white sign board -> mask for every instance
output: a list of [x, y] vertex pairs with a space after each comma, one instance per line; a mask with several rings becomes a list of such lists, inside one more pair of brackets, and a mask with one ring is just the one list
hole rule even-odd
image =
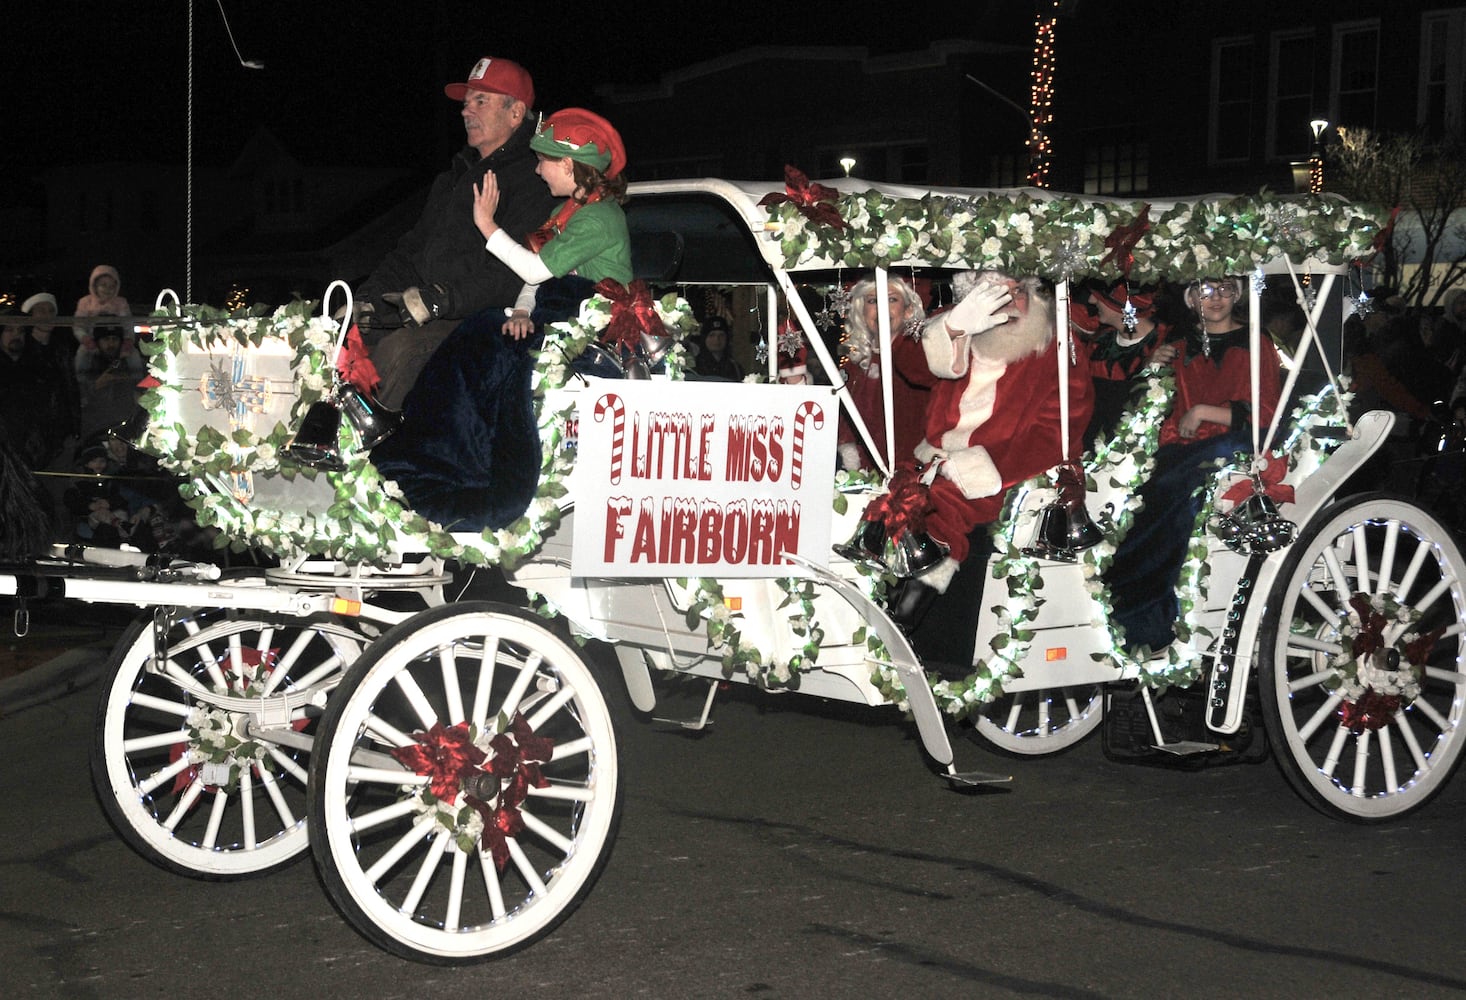
[[572, 572], [574, 576], [745, 577], [802, 575], [783, 555], [787, 551], [824, 567], [829, 557], [838, 405], [828, 387], [707, 382], [593, 381], [579, 398]]

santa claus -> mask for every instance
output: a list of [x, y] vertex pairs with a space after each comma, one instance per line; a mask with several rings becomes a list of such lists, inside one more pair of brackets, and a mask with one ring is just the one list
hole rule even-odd
[[[897, 622], [913, 630], [939, 594], [946, 592], [973, 548], [974, 536], [985, 541], [986, 527], [998, 518], [1007, 489], [1073, 456], [1064, 454], [1053, 289], [1036, 277], [1016, 279], [994, 271], [960, 273], [953, 282], [957, 305], [927, 321], [920, 339], [893, 347], [897, 368], [912, 381], [931, 386], [924, 438], [915, 451], [920, 479], [929, 486], [929, 504], [924, 517], [924, 530], [948, 555], [906, 581], [892, 599], [891, 610]], [[1069, 450], [1077, 451], [1094, 402], [1087, 360], [1070, 358], [1064, 366], [1069, 387]], [[957, 613], [976, 627], [976, 595]], [[964, 575], [980, 589], [982, 573], [975, 571]], [[961, 637], [970, 651], [972, 635]], [[953, 631], [944, 614], [945, 632]]]

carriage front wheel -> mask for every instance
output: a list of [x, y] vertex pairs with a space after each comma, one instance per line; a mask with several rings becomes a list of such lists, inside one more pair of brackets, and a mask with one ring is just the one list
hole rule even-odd
[[1315, 808], [1361, 822], [1385, 820], [1421, 807], [1440, 791], [1461, 759], [1466, 681], [1462, 660], [1466, 649], [1466, 565], [1459, 547], [1439, 520], [1412, 502], [1375, 493], [1344, 499], [1317, 515], [1291, 547], [1268, 602], [1269, 613], [1260, 633], [1260, 688], [1266, 729], [1289, 781]]
[[531, 614], [498, 604], [467, 603], [429, 609], [398, 625], [376, 641], [350, 671], [328, 706], [311, 772], [311, 845], [332, 900], [363, 935], [391, 953], [441, 964], [491, 957], [525, 946], [556, 927], [584, 897], [607, 861], [619, 819], [621, 793], [616, 742], [607, 703], [581, 655]]
[[992, 747], [1006, 754], [1028, 756], [1056, 754], [1075, 746], [1096, 730], [1102, 719], [1102, 687], [1093, 684], [1047, 689], [1039, 689], [1007, 694], [983, 706], [974, 716], [975, 733]]

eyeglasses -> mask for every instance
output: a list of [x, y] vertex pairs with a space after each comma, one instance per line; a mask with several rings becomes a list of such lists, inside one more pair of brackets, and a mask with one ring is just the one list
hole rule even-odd
[[1225, 284], [1216, 285], [1208, 284], [1202, 284], [1199, 289], [1201, 299], [1207, 299], [1215, 297], [1233, 299], [1237, 297], [1238, 292], [1236, 286], [1230, 282]]

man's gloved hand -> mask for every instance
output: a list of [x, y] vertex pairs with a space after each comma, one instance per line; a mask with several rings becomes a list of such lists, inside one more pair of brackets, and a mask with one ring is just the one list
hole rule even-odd
[[402, 305], [407, 315], [405, 320], [413, 325], [422, 325], [436, 319], [451, 315], [452, 299], [449, 289], [443, 285], [436, 283], [432, 285], [408, 288], [401, 293]]
[[1009, 321], [1009, 314], [999, 311], [1013, 300], [1009, 288], [998, 285], [979, 285], [943, 316], [948, 334], [954, 337], [961, 335], [975, 336]]
[[408, 317], [403, 306], [401, 293], [384, 293], [380, 295], [355, 301], [353, 312], [355, 321], [361, 329], [395, 329], [404, 326]]

